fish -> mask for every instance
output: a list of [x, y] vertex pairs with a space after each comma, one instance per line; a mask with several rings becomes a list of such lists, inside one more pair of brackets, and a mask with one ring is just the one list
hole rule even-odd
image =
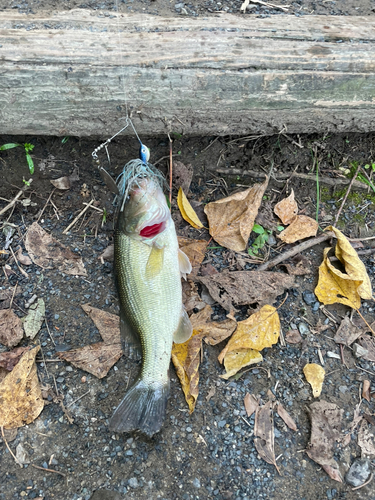
[[120, 328], [125, 356], [136, 358], [142, 354], [142, 364], [140, 372], [132, 386], [128, 389], [109, 422], [110, 431], [123, 432], [140, 431], [149, 436], [159, 432], [164, 422], [168, 397], [170, 393], [169, 368], [173, 341], [179, 343], [185, 342], [192, 335], [192, 325], [182, 303], [181, 275], [191, 273], [191, 265], [187, 256], [179, 249], [175, 226], [162, 189], [163, 180], [160, 173], [153, 167], [141, 160], [131, 160], [129, 169], [125, 168], [118, 184], [119, 190], [123, 197], [116, 227], [114, 249], [115, 258], [114, 263], [115, 275], [120, 304]]

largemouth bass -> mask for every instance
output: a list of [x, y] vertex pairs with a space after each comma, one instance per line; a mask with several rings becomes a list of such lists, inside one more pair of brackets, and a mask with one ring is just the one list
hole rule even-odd
[[170, 390], [169, 375], [172, 342], [185, 342], [192, 334], [192, 326], [182, 303], [181, 273], [191, 273], [191, 267], [188, 257], [179, 250], [175, 227], [157, 175], [145, 165], [141, 163], [120, 189], [125, 195], [118, 218], [115, 236], [115, 272], [120, 302], [121, 332], [125, 355], [135, 356], [142, 351], [142, 366], [139, 376], [127, 392], [110, 420], [110, 429], [117, 432], [125, 432], [139, 430], [150, 436], [159, 431], [163, 423]]

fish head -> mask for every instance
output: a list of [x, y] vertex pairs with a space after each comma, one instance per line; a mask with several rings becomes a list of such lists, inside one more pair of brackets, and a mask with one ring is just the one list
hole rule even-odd
[[171, 218], [170, 211], [167, 204], [165, 196], [158, 182], [153, 179], [145, 177], [143, 178], [138, 178], [129, 189], [128, 196], [125, 206], [125, 231], [127, 234], [143, 241], [153, 239], [165, 230]]

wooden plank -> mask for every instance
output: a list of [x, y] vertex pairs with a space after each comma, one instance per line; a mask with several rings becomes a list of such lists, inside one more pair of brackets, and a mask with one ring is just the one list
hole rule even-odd
[[171, 131], [189, 134], [221, 134], [276, 133], [285, 128], [290, 132], [306, 133], [328, 131], [369, 131], [375, 129], [375, 20], [367, 17], [307, 16], [275, 16], [264, 19], [248, 16], [221, 15], [208, 18], [163, 18], [140, 14], [121, 15], [93, 13], [83, 9], [48, 16], [19, 14], [9, 11], [2, 12], [0, 22], [0, 131], [5, 134], [90, 135], [106, 137], [117, 132], [124, 125], [125, 95], [138, 132], [144, 134], [160, 134]]

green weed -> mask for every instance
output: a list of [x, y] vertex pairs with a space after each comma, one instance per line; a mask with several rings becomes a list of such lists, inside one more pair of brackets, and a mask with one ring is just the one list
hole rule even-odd
[[1, 146], [0, 147], [0, 151], [3, 151], [15, 148], [16, 147], [23, 146], [25, 151], [27, 164], [28, 164], [29, 169], [31, 176], [34, 172], [34, 165], [31, 155], [30, 157], [30, 152], [32, 152], [34, 148], [34, 145], [27, 143], [22, 144], [16, 143], [9, 143]]

